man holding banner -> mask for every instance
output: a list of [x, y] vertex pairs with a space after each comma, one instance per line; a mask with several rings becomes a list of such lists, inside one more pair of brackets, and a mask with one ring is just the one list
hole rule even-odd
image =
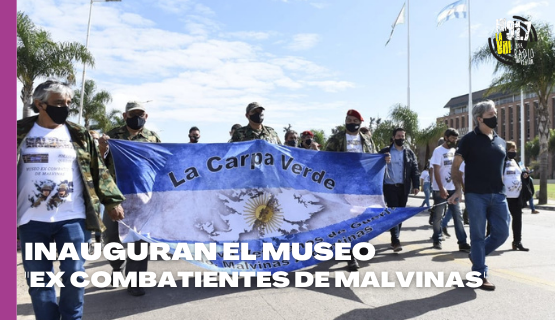
[[[413, 151], [404, 147], [405, 139], [405, 130], [402, 128], [396, 128], [393, 131], [392, 139], [394, 143], [390, 146], [383, 149], [378, 153], [386, 154], [390, 154], [391, 159], [388, 163], [384, 180], [383, 190], [386, 203], [388, 207], [405, 207], [408, 200], [408, 196], [411, 191], [412, 184], [412, 191], [414, 195], [418, 194], [420, 188], [419, 179], [420, 174], [416, 157]], [[401, 226], [401, 223], [390, 229], [391, 237], [391, 246], [394, 252], [398, 252], [403, 250], [399, 239]]]
[[[325, 151], [344, 152], [373, 153], [376, 153], [373, 145], [366, 135], [360, 133], [361, 122], [364, 121], [360, 113], [354, 109], [350, 109], [347, 113], [345, 121], [345, 126], [346, 130], [338, 132], [329, 138], [326, 144]], [[348, 269], [351, 271], [356, 271], [359, 267], [357, 260], [352, 256], [351, 259], [348, 263]]]
[[264, 112], [265, 108], [261, 106], [258, 102], [252, 102], [247, 107], [245, 117], [249, 120], [249, 124], [236, 130], [235, 131], [230, 142], [236, 142], [254, 140], [259, 139], [267, 141], [273, 144], [282, 144], [277, 134], [273, 128], [267, 126], [263, 126], [262, 123], [264, 119]]
[[[148, 115], [144, 106], [137, 102], [128, 102], [126, 106], [126, 111], [122, 116], [126, 122], [126, 126], [116, 128], [110, 131], [99, 139], [99, 147], [101, 154], [105, 154], [108, 150], [107, 139], [117, 139], [141, 142], [147, 142], [160, 143], [161, 141], [156, 133], [144, 128]], [[106, 226], [105, 239], [105, 243], [117, 242], [121, 243], [119, 232], [119, 225], [117, 221], [110, 219], [112, 218], [104, 214], [103, 221]], [[125, 273], [132, 271], [138, 272], [147, 270], [148, 262], [147, 258], [137, 261], [127, 258], [126, 260]], [[104, 161], [108, 167], [113, 178], [116, 180], [115, 169], [111, 153], [108, 152]], [[128, 286], [127, 290], [130, 295], [137, 296], [141, 296], [145, 294], [144, 288]], [[114, 272], [120, 272], [125, 261], [119, 260], [111, 260], [110, 263]], [[140, 243], [144, 241], [135, 241], [135, 253], [140, 255]]]

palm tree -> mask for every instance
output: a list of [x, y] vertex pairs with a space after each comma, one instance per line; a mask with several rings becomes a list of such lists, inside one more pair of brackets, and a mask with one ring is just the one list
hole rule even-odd
[[[550, 93], [553, 91], [555, 82], [555, 38], [550, 25], [546, 23], [538, 23], [534, 22], [533, 25], [536, 30], [537, 36], [537, 41], [529, 41], [526, 49], [530, 49], [534, 52], [533, 63], [528, 65], [523, 65], [519, 63], [505, 64], [493, 59], [494, 57], [490, 51], [489, 45], [485, 45], [476, 51], [473, 58], [475, 64], [493, 61], [495, 62], [494, 75], [498, 75], [491, 81], [490, 88], [486, 94], [493, 92], [520, 92], [521, 88], [525, 92], [532, 92], [537, 95], [539, 102], [536, 108], [538, 117], [540, 172], [540, 181], [539, 204], [547, 204], [547, 189], [548, 143], [550, 135], [550, 123], [547, 100]], [[516, 47], [514, 39], [511, 44], [514, 49]]]
[[[103, 118], [106, 114], [106, 104], [112, 101], [112, 98], [109, 92], [102, 90], [96, 93], [96, 83], [92, 80], [86, 80], [85, 85], [83, 104], [83, 112], [84, 126], [89, 130], [91, 126], [91, 120], [96, 120], [98, 117]], [[79, 114], [79, 107], [81, 95], [79, 90], [75, 90], [70, 112], [72, 114]]]
[[388, 120], [382, 120], [376, 127], [372, 134], [372, 138], [376, 146], [377, 150], [379, 150], [390, 145], [391, 144], [392, 130], [396, 127], [395, 123], [391, 120], [387, 119]]
[[74, 84], [75, 80], [73, 62], [78, 62], [85, 63], [90, 66], [94, 66], [94, 60], [92, 56], [85, 46], [76, 42], [69, 42], [57, 43], [52, 40], [49, 33], [35, 26], [35, 25], [25, 13], [19, 11], [17, 14], [17, 79], [22, 82], [23, 86], [21, 93], [21, 97], [23, 104], [23, 118], [31, 116], [32, 95], [34, 82], [37, 77], [57, 77], [61, 78], [65, 77], [70, 84]]
[[424, 166], [430, 158], [433, 151], [430, 147], [431, 142], [435, 149], [438, 139], [442, 137], [444, 133], [447, 128], [444, 123], [435, 123], [423, 129], [418, 132], [415, 138], [416, 144], [426, 148]]
[[94, 119], [96, 123], [91, 125], [90, 129], [99, 131], [103, 133], [106, 133], [116, 127], [120, 127], [125, 125], [125, 121], [123, 120], [121, 111], [114, 109], [107, 113], [103, 114], [97, 114]]
[[412, 150], [416, 150], [416, 139], [419, 132], [418, 125], [418, 114], [414, 111], [407, 107], [400, 104], [396, 104], [391, 107], [390, 116], [392, 122], [395, 127], [400, 127], [404, 129], [406, 133], [406, 142]]

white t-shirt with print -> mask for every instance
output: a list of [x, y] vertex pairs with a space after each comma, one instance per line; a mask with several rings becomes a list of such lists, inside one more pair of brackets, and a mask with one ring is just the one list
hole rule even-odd
[[519, 198], [522, 187], [522, 183], [521, 178], [522, 171], [514, 159], [506, 161], [505, 169], [503, 177], [503, 182], [505, 186], [506, 190], [506, 198]]
[[355, 135], [346, 134], [346, 144], [347, 142], [346, 151], [349, 152], [355, 152], [362, 153], [363, 149], [360, 135], [359, 134]]
[[35, 124], [21, 144], [20, 149], [20, 157], [18, 165], [18, 196], [17, 200], [18, 226], [23, 225], [32, 220], [42, 222], [55, 222], [81, 218], [85, 219], [85, 205], [83, 195], [84, 188], [81, 173], [78, 166], [76, 152], [72, 144], [69, 132], [65, 125], [52, 129], [44, 128], [35, 123]]
[[[446, 149], [442, 146], [438, 146], [434, 151], [431, 160], [430, 165], [437, 165], [440, 167], [439, 170], [440, 177], [442, 181], [443, 187], [448, 191], [455, 190], [455, 187], [451, 177], [451, 169], [455, 154], [455, 148]], [[439, 187], [435, 178], [433, 181], [433, 190], [439, 191]]]

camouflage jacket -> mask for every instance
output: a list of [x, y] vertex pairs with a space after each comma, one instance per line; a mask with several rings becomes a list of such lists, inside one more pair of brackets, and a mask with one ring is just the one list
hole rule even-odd
[[[99, 214], [100, 210], [100, 203], [104, 204], [107, 210], [111, 210], [125, 199], [111, 177], [107, 169], [99, 156], [98, 150], [92, 138], [87, 130], [83, 127], [71, 122], [66, 122], [77, 157], [77, 163], [80, 170], [84, 185], [84, 195], [86, 211], [86, 229], [92, 231], [104, 231], [105, 229]], [[17, 121], [17, 160], [19, 166], [21, 144], [34, 125], [39, 116], [34, 116]]]
[[231, 140], [233, 142], [237, 142], [254, 140], [259, 139], [267, 141], [270, 143], [275, 144], [281, 145], [282, 144], [277, 134], [273, 128], [266, 126], [262, 126], [262, 130], [256, 130], [252, 129], [249, 125], [236, 129]]
[[[346, 140], [347, 142], [346, 133], [345, 129], [333, 135], [328, 139], [324, 150], [326, 151], [345, 152], [347, 149], [347, 145]], [[375, 153], [377, 152], [374, 145], [373, 140], [364, 135], [359, 133], [364, 153]]]
[[[142, 130], [132, 137], [131, 136], [126, 126], [122, 126], [113, 129], [106, 133], [111, 139], [126, 140], [130, 141], [143, 142], [147, 142], [160, 143], [161, 140], [156, 133], [147, 129], [143, 127]], [[115, 180], [115, 170], [112, 157], [109, 152], [104, 160], [114, 180]]]

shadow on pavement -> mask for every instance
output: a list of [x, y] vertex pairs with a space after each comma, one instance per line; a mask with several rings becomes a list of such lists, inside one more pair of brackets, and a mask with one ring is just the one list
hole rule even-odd
[[[176, 281], [177, 287], [145, 288], [146, 295], [139, 297], [130, 296], [123, 288], [103, 289], [91, 287], [86, 288], [83, 319], [102, 320], [120, 318], [186, 303], [228, 295], [259, 290], [280, 290], [280, 288], [257, 288], [255, 278], [251, 283], [251, 287], [244, 287], [244, 279], [239, 279], [239, 288], [195, 288], [195, 279], [189, 278], [188, 287], [182, 288], [182, 281]], [[363, 303], [349, 287], [335, 287], [330, 280], [330, 288], [317, 288], [313, 285], [305, 288], [299, 288], [357, 302]], [[31, 303], [23, 303], [17, 305], [17, 316], [34, 315]], [[290, 283], [285, 289], [295, 287], [295, 272], [290, 272], [288, 276]]]
[[455, 305], [465, 303], [475, 299], [477, 296], [474, 289], [463, 287], [459, 288], [457, 287], [448, 291], [439, 294], [435, 296], [420, 299], [400, 301], [392, 304], [370, 309], [356, 309], [346, 313], [336, 318], [336, 320], [359, 319], [388, 319], [393, 320], [410, 319], [418, 317], [435, 310], [451, 307]]

